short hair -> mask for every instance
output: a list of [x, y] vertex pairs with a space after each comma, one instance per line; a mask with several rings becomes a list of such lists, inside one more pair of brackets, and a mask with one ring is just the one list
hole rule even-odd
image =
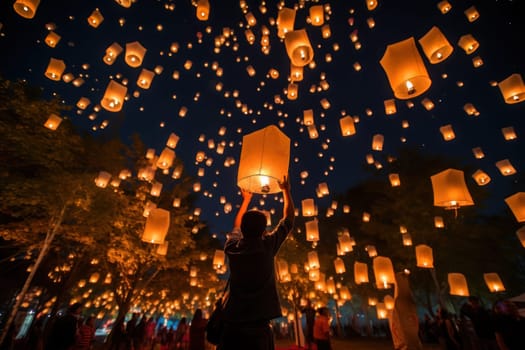
[[242, 217], [241, 224], [241, 231], [244, 237], [260, 237], [264, 232], [266, 228], [267, 224], [267, 219], [265, 214], [257, 210], [251, 210], [244, 213]]

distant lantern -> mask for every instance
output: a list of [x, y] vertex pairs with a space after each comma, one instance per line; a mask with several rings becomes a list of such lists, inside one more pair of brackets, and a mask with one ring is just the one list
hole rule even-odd
[[419, 43], [421, 46], [426, 56], [431, 64], [436, 64], [441, 62], [448, 58], [452, 54], [453, 50], [453, 46], [449, 43], [447, 39], [438, 27], [434, 26], [422, 37], [419, 39]]
[[318, 221], [316, 219], [309, 221], [305, 222], [306, 236], [306, 240], [309, 241], [315, 242], [319, 241], [319, 234]]
[[223, 250], [216, 250], [214, 254], [213, 261], [212, 263], [214, 268], [217, 269], [222, 268], [225, 264], [225, 254]]
[[371, 18], [371, 17], [366, 20], [366, 21], [369, 28], [371, 29], [375, 27], [375, 22], [374, 18]]
[[111, 178], [111, 174], [107, 172], [101, 170], [95, 180], [96, 187], [105, 188], [109, 182]]
[[115, 0], [116, 3], [125, 8], [127, 8], [131, 7], [133, 0]]
[[441, 126], [439, 129], [442, 136], [445, 141], [450, 141], [454, 139], [455, 139], [455, 134], [453, 128], [451, 124], [446, 124], [448, 125]]
[[501, 129], [503, 135], [506, 141], [514, 140], [518, 137], [517, 136], [513, 127], [512, 126], [510, 127], [505, 127]]
[[383, 301], [387, 310], [393, 310], [395, 305], [395, 299], [390, 295], [386, 295], [385, 297], [384, 295]]
[[483, 276], [486, 284], [490, 291], [491, 292], [501, 292], [505, 291], [505, 288], [498, 274], [496, 273], [484, 273]]
[[345, 116], [340, 119], [339, 122], [342, 135], [343, 136], [350, 136], [355, 134], [356, 133], [356, 129], [355, 127], [353, 118], [350, 116]]
[[61, 36], [56, 33], [52, 31], [50, 31], [46, 37], [45, 39], [45, 43], [50, 47], [54, 48], [57, 45], [61, 38]]
[[331, 37], [331, 29], [329, 25], [328, 24], [326, 24], [321, 27], [322, 36], [325, 39], [327, 39]]
[[145, 227], [144, 232], [142, 236], [142, 241], [155, 244], [160, 244], [164, 243], [165, 238], [169, 228], [170, 222], [170, 212], [167, 210], [159, 208], [153, 208], [147, 218]]
[[385, 114], [388, 115], [392, 115], [396, 113], [397, 111], [396, 105], [395, 103], [395, 99], [384, 100]]
[[341, 287], [339, 290], [339, 295], [342, 300], [350, 300], [352, 296], [347, 286], [341, 286]]
[[437, 228], [444, 228], [444, 222], [443, 217], [439, 216], [435, 216], [434, 219], [434, 226]]
[[516, 231], [516, 234], [522, 245], [525, 249], [525, 226], [522, 227]]
[[473, 178], [479, 186], [483, 186], [487, 184], [491, 181], [491, 179], [489, 175], [483, 171], [479, 169], [472, 175]]
[[427, 111], [428, 111], [432, 110], [435, 106], [435, 104], [428, 98], [424, 98], [421, 102], [421, 103]]
[[508, 176], [512, 175], [516, 173], [516, 169], [514, 167], [508, 159], [504, 159], [495, 163], [496, 167], [500, 170], [500, 173], [504, 176]]
[[304, 125], [309, 126], [314, 124], [314, 118], [313, 111], [312, 109], [308, 109], [303, 111], [303, 121]]
[[96, 8], [87, 19], [89, 25], [95, 28], [96, 28], [103, 22], [104, 18], [102, 14], [98, 8]]
[[324, 98], [320, 100], [321, 107], [326, 110], [328, 110], [331, 106], [331, 105], [328, 99], [326, 98]]
[[167, 141], [166, 146], [172, 149], [174, 149], [176, 148], [178, 143], [180, 139], [180, 137], [174, 133], [171, 133]]
[[293, 31], [295, 19], [296, 11], [297, 10], [293, 9], [284, 7], [279, 10], [278, 14], [277, 21], [276, 21], [278, 33], [277, 33], [280, 38], [285, 38], [286, 33]]
[[472, 149], [473, 154], [476, 159], [483, 159], [485, 156], [483, 151], [480, 147], [476, 147]]
[[460, 46], [468, 56], [477, 50], [479, 46], [479, 42], [471, 35], [470, 34], [466, 34], [466, 35], [461, 36], [458, 42], [458, 46]]
[[390, 284], [395, 284], [395, 279], [393, 266], [391, 261], [389, 257], [376, 256], [373, 260], [373, 266], [376, 284], [376, 287], [380, 289], [388, 289]]
[[421, 244], [415, 247], [417, 266], [423, 268], [433, 268], [433, 252], [431, 247], [427, 245]]
[[112, 65], [115, 61], [118, 55], [122, 54], [123, 48], [117, 43], [115, 42], [109, 46], [106, 50], [106, 54], [103, 59], [104, 63], [108, 65]]
[[513, 213], [515, 217], [518, 222], [524, 222], [525, 220], [525, 192], [518, 192], [506, 198], [505, 197], [505, 201]]
[[249, 65], [246, 69], [247, 72], [250, 77], [252, 77], [256, 75], [256, 71], [254, 67], [251, 65]]
[[360, 262], [356, 261], [354, 264], [354, 275], [355, 283], [359, 285], [360, 284], [369, 282], [368, 271], [368, 265], [365, 263]]
[[316, 251], [312, 251], [307, 253], [307, 258], [310, 270], [311, 269], [319, 269], [320, 267], [320, 265], [318, 255]]
[[376, 0], [364, 0], [366, 1], [367, 9], [370, 11], [374, 10], [377, 6], [378, 5], [378, 1]]
[[311, 24], [314, 26], [322, 26], [324, 23], [324, 10], [323, 5], [314, 5], [309, 8], [309, 13]]
[[290, 139], [275, 126], [272, 125], [256, 131], [243, 137], [237, 181], [238, 186], [253, 193], [265, 194], [270, 193], [276, 193], [281, 191], [278, 182], [282, 180], [288, 173], [290, 149]]
[[175, 152], [171, 149], [166, 147], [161, 153], [158, 159], [156, 164], [158, 168], [163, 169], [167, 169], [171, 167], [175, 158]]
[[45, 74], [46, 77], [52, 80], [56, 81], [60, 81], [61, 78], [66, 66], [63, 60], [52, 58], [51, 57], [47, 68]]
[[314, 56], [314, 52], [307, 34], [305, 29], [291, 31], [286, 33], [285, 38], [285, 45], [287, 53], [290, 59], [292, 64], [296, 66], [303, 66], [307, 65], [312, 61]]
[[408, 233], [404, 233], [406, 234], [402, 234], [402, 240], [403, 246], [412, 246], [413, 242], [412, 241], [411, 235]]
[[481, 57], [479, 56], [477, 56], [472, 59], [472, 63], [475, 68], [477, 68], [483, 65], [484, 63]]
[[197, 5], [196, 12], [196, 16], [198, 20], [203, 21], [207, 21], [209, 17], [210, 5], [208, 1], [209, 0], [198, 0]]
[[471, 103], [466, 103], [463, 108], [466, 114], [470, 116], [477, 116], [480, 114], [477, 110], [475, 106]]
[[316, 211], [314, 200], [310, 198], [306, 199], [304, 199], [301, 201], [302, 207], [302, 214], [304, 217], [308, 217], [315, 216], [317, 213], [317, 209]]
[[296, 100], [298, 96], [298, 84], [292, 83], [291, 82], [288, 86], [287, 92], [287, 96], [289, 100]]
[[504, 99], [507, 104], [513, 104], [521, 102], [525, 100], [525, 85], [521, 75], [517, 73], [510, 75], [510, 76], [504, 80], [498, 83], [498, 86], [502, 95]]
[[447, 0], [442, 0], [444, 1], [440, 1], [437, 5], [438, 9], [440, 10], [442, 14], [446, 14], [447, 13], [451, 10], [452, 6], [451, 5]]
[[344, 262], [341, 258], [337, 257], [334, 261], [334, 266], [336, 274], [342, 274], [346, 272], [346, 270]]
[[445, 209], [455, 209], [462, 206], [466, 206], [475, 205], [466, 185], [464, 178], [464, 171], [453, 169], [448, 169], [432, 176], [431, 177], [432, 187], [434, 195], [434, 206], [445, 207]]
[[89, 279], [89, 283], [92, 283], [93, 284], [98, 282], [100, 278], [100, 274], [97, 272], [93, 273], [92, 273]]
[[55, 114], [50, 114], [48, 118], [44, 124], [45, 127], [51, 130], [55, 130], [58, 128], [62, 121], [62, 118]]
[[345, 233], [341, 235], [338, 237], [339, 245], [342, 255], [343, 255], [349, 252], [353, 251], [353, 244], [355, 244], [349, 234], [350, 233], [345, 232]]
[[166, 256], [168, 251], [169, 242], [167, 241], [166, 240], [163, 244], [159, 244], [156, 250], [156, 254], [162, 256]]
[[389, 173], [389, 180], [391, 184], [392, 187], [396, 187], [400, 186], [400, 179], [399, 174], [395, 173], [391, 173], [390, 175]]
[[470, 23], [476, 21], [479, 17], [479, 13], [474, 5], [465, 10], [464, 13]]
[[292, 64], [291, 63], [290, 70], [290, 76], [291, 80], [295, 82], [302, 81], [303, 79], [303, 67], [299, 66], [295, 66]]
[[149, 89], [151, 85], [153, 79], [155, 75], [155, 72], [146, 69], [142, 69], [142, 70], [138, 77], [137, 82], [137, 86], [138, 86], [143, 89]]
[[371, 245], [367, 245], [365, 248], [365, 252], [366, 250], [370, 258], [378, 256], [377, 255], [377, 250], [375, 246]]
[[126, 44], [125, 62], [131, 67], [136, 68], [141, 66], [143, 60], [147, 50], [137, 41], [129, 43]]
[[13, 5], [14, 10], [22, 17], [26, 18], [27, 19], [32, 19], [35, 15], [40, 2], [40, 0], [16, 0], [14, 4]]
[[127, 91], [127, 87], [118, 83], [114, 80], [110, 80], [107, 87], [104, 95], [100, 103], [103, 108], [111, 112], [119, 112], [122, 108]]
[[83, 110], [84, 110], [88, 107], [91, 102], [88, 98], [84, 97], [81, 97], [77, 102], [76, 106], [80, 109]]
[[395, 96], [400, 99], [409, 99], [420, 95], [427, 91], [431, 85], [431, 80], [426, 69], [423, 61], [416, 47], [414, 37], [387, 46], [384, 54], [380, 61], [381, 66], [383, 67]]
[[378, 151], [382, 151], [383, 150], [384, 136], [381, 134], [377, 134], [373, 136], [372, 143], [372, 150]]
[[448, 282], [450, 290], [450, 294], [452, 295], [463, 296], [469, 296], [469, 291], [466, 279], [464, 275], [460, 273], [448, 273]]

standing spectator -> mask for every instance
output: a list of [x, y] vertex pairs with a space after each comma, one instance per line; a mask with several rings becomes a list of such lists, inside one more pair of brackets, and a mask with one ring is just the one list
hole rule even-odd
[[205, 350], [205, 335], [207, 320], [203, 318], [202, 311], [201, 309], [197, 309], [191, 322], [189, 330], [189, 350]]
[[503, 300], [496, 303], [494, 307], [495, 317], [495, 336], [500, 350], [521, 350], [525, 349], [525, 319], [519, 315], [516, 305], [510, 301], [507, 300]]
[[459, 341], [458, 333], [455, 325], [449, 313], [446, 309], [440, 307], [438, 311], [438, 322], [437, 320], [438, 328], [438, 341], [440, 345], [440, 349], [445, 350], [457, 350], [461, 349]]
[[269, 321], [281, 316], [281, 310], [275, 275], [274, 259], [280, 247], [293, 228], [294, 214], [294, 207], [291, 196], [289, 182], [285, 176], [283, 182], [279, 183], [284, 198], [283, 217], [275, 229], [271, 232], [266, 232], [267, 218], [265, 214], [256, 210], [247, 210], [253, 194], [241, 189], [243, 200], [234, 222], [233, 229], [225, 244], [225, 252], [228, 257], [230, 273], [230, 287], [229, 298], [224, 309], [225, 328], [218, 349], [222, 350], [239, 349], [262, 350], [274, 350], [274, 335]]
[[145, 341], [146, 325], [146, 317], [144, 314], [135, 328], [135, 331], [132, 337], [133, 341], [133, 345], [135, 350], [141, 350], [143, 345]]
[[79, 326], [77, 339], [76, 344], [74, 348], [76, 350], [87, 350], [91, 349], [92, 342], [94, 341], [95, 331], [95, 316], [89, 316], [84, 323]]
[[314, 334], [313, 334], [315, 341], [318, 350], [331, 350], [330, 337], [330, 321], [329, 319], [330, 313], [327, 307], [323, 307], [319, 309], [319, 315], [316, 317], [314, 325]]
[[305, 335], [306, 335], [305, 339], [308, 346], [308, 350], [312, 350], [312, 345], [314, 341], [313, 331], [314, 327], [316, 310], [312, 307], [311, 302], [308, 298], [306, 306], [300, 311], [305, 315], [306, 323], [306, 330]]
[[155, 337], [156, 323], [156, 321], [152, 318], [154, 317], [149, 317], [149, 318], [146, 323], [145, 336], [145, 344], [148, 350], [152, 347], [151, 346]]
[[176, 349], [182, 349], [184, 344], [183, 345], [184, 337], [188, 331], [188, 327], [186, 319], [186, 317], [182, 317], [178, 325], [177, 329], [175, 333], [175, 341]]
[[78, 327], [78, 321], [81, 311], [81, 303], [74, 303], [67, 310], [66, 314], [56, 319], [51, 328], [45, 350], [68, 350], [75, 345]]
[[467, 333], [469, 336], [467, 343], [466, 349], [497, 350], [494, 326], [492, 316], [488, 310], [484, 309], [481, 305], [478, 297], [474, 296], [469, 296], [466, 303], [462, 305], [460, 312], [462, 325], [470, 325], [470, 327], [462, 327], [462, 329], [467, 329]]

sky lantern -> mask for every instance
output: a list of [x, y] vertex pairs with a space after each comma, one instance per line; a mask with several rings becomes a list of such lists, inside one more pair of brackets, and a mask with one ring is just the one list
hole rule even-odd
[[89, 283], [90, 283], [94, 284], [98, 282], [100, 278], [100, 274], [97, 272], [93, 272], [95, 273], [92, 273], [89, 279]]
[[485, 156], [483, 151], [480, 147], [476, 147], [472, 149], [473, 154], [476, 159], [483, 159]]
[[309, 13], [311, 24], [314, 26], [322, 26], [324, 23], [324, 10], [323, 5], [314, 5], [309, 8]]
[[26, 18], [27, 19], [32, 19], [35, 15], [40, 2], [40, 0], [16, 0], [14, 4], [13, 5], [14, 10], [22, 17]]
[[467, 18], [469, 22], [473, 22], [477, 20], [478, 19], [480, 15], [475, 6], [472, 6], [470, 7], [464, 11], [464, 13]]
[[470, 34], [466, 34], [466, 35], [461, 36], [458, 42], [458, 46], [459, 46], [464, 50], [467, 55], [469, 55], [476, 51], [478, 49], [479, 45], [478, 41]]
[[466, 103], [463, 108], [466, 114], [470, 116], [478, 116], [480, 115], [479, 111], [477, 111], [476, 107], [471, 103]]
[[525, 226], [522, 227], [516, 231], [516, 234], [522, 245], [525, 249]]
[[448, 58], [452, 54], [453, 50], [453, 46], [449, 43], [447, 39], [438, 27], [434, 26], [423, 36], [419, 39], [419, 43], [423, 50], [423, 51], [431, 64], [436, 64], [441, 62]]
[[434, 224], [435, 228], [444, 228], [444, 222], [443, 217], [439, 216], [435, 216], [434, 219]]
[[346, 270], [344, 262], [342, 258], [337, 257], [334, 261], [334, 266], [336, 274], [342, 274], [346, 272]]
[[109, 182], [111, 178], [111, 174], [107, 172], [101, 170], [95, 180], [96, 187], [105, 188]]
[[452, 7], [450, 3], [446, 0], [442, 0], [444, 1], [440, 1], [437, 5], [438, 9], [440, 10], [442, 14], [446, 14], [450, 11]]
[[143, 60], [147, 50], [137, 41], [129, 43], [126, 44], [125, 62], [131, 67], [136, 68], [141, 66]]
[[286, 33], [293, 31], [295, 19], [296, 11], [297, 10], [293, 9], [284, 7], [279, 10], [277, 20], [276, 22], [278, 31], [278, 37], [285, 38]]
[[409, 233], [405, 233], [400, 236], [402, 236], [402, 240], [403, 246], [412, 246], [412, 239], [410, 234]]
[[450, 141], [454, 139], [455, 139], [455, 134], [453, 128], [451, 124], [446, 124], [448, 125], [441, 126], [439, 129], [442, 136], [445, 141]]
[[53, 31], [50, 31], [46, 37], [45, 39], [45, 43], [50, 47], [53, 48], [57, 45], [61, 38], [62, 37]]
[[292, 63], [290, 66], [290, 76], [291, 80], [295, 82], [302, 81], [303, 79], [303, 67], [301, 66], [294, 66]]
[[368, 267], [366, 263], [355, 261], [354, 266], [354, 275], [355, 283], [359, 285], [360, 284], [369, 282], [368, 271]]
[[142, 236], [142, 241], [155, 244], [160, 244], [164, 243], [165, 238], [169, 228], [170, 222], [170, 212], [167, 210], [159, 208], [155, 208], [150, 211], [150, 213], [146, 219], [146, 223], [143, 235]]
[[314, 202], [314, 199], [308, 198], [307, 199], [303, 199], [301, 202], [302, 208], [302, 215], [305, 217], [309, 217], [317, 215], [317, 209]]
[[395, 299], [390, 295], [385, 295], [383, 299], [383, 301], [387, 310], [393, 310], [395, 305]]
[[374, 0], [365, 0], [366, 2], [367, 9], [370, 11], [374, 10], [378, 5], [378, 1]]
[[378, 302], [378, 301], [377, 297], [368, 297], [368, 305], [371, 306], [376, 306]]
[[375, 257], [378, 255], [376, 247], [373, 245], [367, 245], [365, 248], [365, 252], [366, 250], [370, 258]]
[[62, 75], [66, 67], [66, 66], [63, 60], [52, 58], [51, 57], [47, 68], [45, 74], [46, 77], [52, 80], [56, 81], [60, 81]]
[[348, 287], [346, 286], [341, 286], [341, 287], [339, 290], [339, 295], [342, 300], [351, 300], [352, 296], [350, 292]]
[[53, 131], [57, 129], [62, 121], [62, 118], [57, 115], [52, 113], [53, 114], [50, 114], [48, 118], [44, 124], [45, 127]]
[[286, 33], [285, 38], [285, 45], [287, 53], [290, 59], [292, 64], [296, 66], [303, 66], [307, 65], [312, 61], [314, 56], [314, 52], [309, 39], [307, 33], [305, 29], [291, 31]]
[[174, 133], [171, 133], [167, 141], [166, 146], [172, 149], [174, 149], [176, 148], [178, 143], [180, 139], [180, 137]]
[[389, 173], [389, 180], [391, 184], [392, 187], [396, 187], [400, 186], [400, 179], [399, 174], [395, 173], [391, 173], [390, 175]]
[[353, 251], [353, 243], [351, 238], [348, 232], [344, 233], [338, 237], [339, 246], [342, 253], [343, 254]]
[[103, 108], [111, 112], [117, 112], [121, 110], [123, 105], [124, 100], [127, 92], [127, 87], [111, 79], [107, 87], [104, 95], [100, 103]]
[[514, 140], [518, 137], [517, 136], [513, 127], [511, 126], [509, 127], [505, 127], [501, 129], [503, 135], [506, 141]]
[[196, 10], [196, 16], [198, 20], [203, 21], [207, 21], [209, 17], [210, 5], [208, 0], [198, 0]]
[[106, 50], [106, 53], [102, 61], [108, 65], [112, 65], [123, 50], [122, 46], [121, 46], [117, 43], [115, 42], [109, 46]]
[[167, 169], [171, 167], [175, 158], [175, 152], [171, 149], [167, 147], [165, 147], [161, 153], [158, 159], [156, 164], [158, 168], [163, 169]]
[[381, 151], [383, 150], [384, 136], [381, 134], [376, 134], [373, 136], [372, 143], [372, 150], [377, 151]]
[[433, 252], [431, 247], [427, 245], [421, 244], [415, 247], [417, 266], [423, 268], [433, 268]]
[[483, 65], [484, 63], [481, 57], [479, 56], [475, 56], [477, 57], [472, 58], [472, 63], [475, 68], [477, 68]]
[[289, 100], [296, 100], [298, 96], [298, 84], [292, 83], [291, 82], [288, 86], [287, 91], [287, 96]]
[[156, 254], [162, 256], [166, 256], [168, 251], [169, 242], [167, 241], [166, 241], [163, 243], [158, 245], [157, 249], [156, 250]]
[[96, 28], [103, 22], [104, 18], [102, 14], [98, 8], [96, 8], [87, 19], [89, 25], [95, 28]]
[[88, 98], [84, 97], [81, 97], [77, 102], [76, 106], [80, 109], [84, 111], [91, 102]]
[[329, 25], [330, 24], [324, 24], [321, 29], [322, 37], [325, 39], [327, 39], [331, 37], [331, 29]]
[[384, 101], [385, 113], [387, 115], [391, 115], [396, 113], [397, 111], [396, 105], [395, 103], [395, 99], [389, 99]]
[[516, 170], [508, 159], [504, 159], [495, 163], [496, 167], [500, 170], [500, 172], [503, 176], [507, 176], [512, 175], [516, 173]]
[[350, 116], [344, 116], [346, 117], [342, 117], [339, 121], [342, 136], [350, 136], [355, 134], [356, 130], [353, 118]]
[[212, 263], [214, 268], [216, 269], [220, 268], [225, 265], [225, 254], [223, 250], [216, 250], [214, 254], [213, 260]]
[[409, 99], [420, 95], [427, 91], [431, 85], [431, 80], [426, 69], [423, 61], [416, 47], [414, 38], [411, 37], [407, 39], [387, 46], [384, 54], [380, 61], [380, 63], [384, 70], [387, 76], [395, 97], [401, 99]]
[[319, 236], [318, 221], [316, 219], [309, 221], [305, 222], [306, 236], [306, 240], [309, 241], [315, 242], [319, 241]]
[[376, 256], [373, 260], [373, 266], [376, 283], [376, 287], [379, 289], [388, 289], [390, 284], [395, 284], [395, 279], [393, 266], [390, 258], [381, 256]]
[[130, 8], [132, 4], [132, 0], [115, 0], [115, 2], [121, 6], [126, 8]]
[[505, 291], [505, 288], [498, 274], [496, 273], [484, 273], [483, 276], [486, 284], [490, 292], [494, 293], [497, 292], [501, 292]]
[[257, 21], [255, 17], [252, 12], [248, 12], [247, 14], [246, 12], [245, 18], [248, 25], [253, 27], [254, 26], [257, 24]]
[[149, 89], [151, 85], [151, 83], [155, 75], [154, 71], [151, 71], [143, 68], [137, 80], [137, 86], [138, 86], [143, 89]]
[[456, 209], [462, 206], [466, 206], [475, 205], [466, 185], [464, 178], [464, 172], [456, 169], [448, 169], [431, 176], [432, 187], [434, 196], [434, 206], [443, 207], [446, 209]]
[[460, 273], [448, 273], [448, 282], [450, 290], [450, 295], [465, 296], [470, 296], [469, 291], [466, 279], [464, 275]]
[[320, 265], [318, 255], [316, 251], [310, 251], [312, 252], [308, 252], [307, 257], [310, 270], [311, 269], [319, 269], [320, 267]]
[[523, 81], [522, 76], [518, 73], [516, 73], [509, 76], [509, 77], [498, 83], [498, 86], [502, 95], [504, 99], [507, 104], [513, 104], [521, 102], [525, 99], [525, 85]]
[[435, 104], [428, 98], [424, 98], [421, 102], [421, 103], [427, 111], [428, 111], [432, 110], [435, 106]]
[[525, 192], [518, 192], [506, 198], [505, 197], [505, 201], [513, 213], [515, 217], [518, 222], [524, 222], [525, 220]]
[[320, 278], [320, 270], [318, 269], [309, 269], [308, 272], [310, 282], [311, 281], [317, 282]]
[[275, 126], [271, 125], [244, 136], [243, 137], [237, 181], [238, 186], [253, 193], [263, 194], [280, 192], [280, 188], [278, 184], [288, 173], [289, 158], [290, 152], [290, 139]]
[[473, 178], [479, 186], [483, 186], [489, 183], [491, 180], [490, 176], [482, 170], [480, 169], [478, 169], [472, 176]]

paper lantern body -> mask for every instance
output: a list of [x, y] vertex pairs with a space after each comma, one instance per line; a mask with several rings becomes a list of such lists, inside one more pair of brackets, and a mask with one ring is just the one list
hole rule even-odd
[[278, 12], [277, 22], [278, 36], [283, 39], [287, 33], [293, 31], [295, 19], [296, 11], [297, 10], [293, 9], [284, 7]]
[[314, 119], [313, 110], [311, 109], [307, 110], [304, 110], [303, 113], [303, 124], [307, 126], [314, 125]]
[[287, 53], [293, 65], [301, 67], [307, 65], [312, 61], [314, 56], [314, 52], [307, 34], [306, 30], [302, 29], [288, 32], [285, 35], [285, 45]]
[[472, 176], [473, 178], [479, 186], [483, 186], [489, 183], [491, 180], [490, 176], [488, 174], [481, 170], [477, 170]]
[[518, 222], [524, 222], [525, 220], [525, 192], [518, 192], [513, 195], [506, 198], [505, 197], [505, 201], [510, 208]]
[[213, 267], [217, 269], [220, 268], [225, 265], [225, 254], [223, 250], [216, 250], [214, 255], [213, 262]]
[[448, 41], [444, 35], [439, 28], [434, 26], [421, 38], [420, 37], [419, 42], [426, 56], [431, 64], [436, 64], [441, 62], [448, 58], [453, 52], [453, 47]]
[[314, 200], [310, 198], [308, 198], [301, 201], [302, 207], [302, 215], [305, 217], [311, 217], [317, 215], [317, 211], [316, 209]]
[[355, 134], [356, 130], [353, 118], [350, 116], [346, 116], [344, 117], [343, 117], [339, 120], [342, 136], [350, 136]]
[[525, 226], [522, 227], [516, 231], [516, 234], [522, 245], [525, 249]]
[[354, 275], [355, 283], [358, 284], [367, 283], [369, 282], [368, 271], [368, 267], [366, 263], [364, 263], [356, 261], [354, 264]]
[[496, 167], [500, 170], [500, 172], [503, 176], [507, 176], [512, 175], [516, 173], [516, 170], [508, 159], [504, 159], [495, 163]]
[[155, 75], [154, 71], [151, 71], [143, 68], [137, 80], [137, 86], [138, 86], [143, 89], [149, 89], [151, 85], [151, 83]]
[[449, 273], [448, 276], [448, 282], [450, 290], [450, 294], [452, 295], [463, 296], [470, 296], [469, 291], [466, 279], [464, 275], [460, 273]]
[[426, 69], [423, 61], [416, 47], [414, 37], [387, 46], [386, 50], [380, 62], [387, 76], [395, 97], [402, 99], [409, 99], [421, 95], [431, 87], [431, 80]]
[[433, 253], [432, 248], [426, 245], [422, 244], [415, 246], [417, 265], [417, 266], [423, 268], [433, 268]]
[[104, 63], [109, 64], [107, 65], [112, 65], [117, 57], [123, 50], [123, 49], [119, 44], [115, 42], [106, 49], [106, 54], [103, 59]]
[[57, 45], [61, 38], [61, 36], [56, 33], [52, 31], [50, 31], [48, 35], [47, 35], [45, 39], [45, 43], [50, 47], [54, 48]]
[[447, 13], [451, 10], [452, 6], [451, 5], [447, 0], [443, 0], [438, 3], [437, 6], [443, 15]]
[[339, 257], [334, 260], [334, 264], [335, 272], [338, 274], [342, 274], [346, 272], [344, 261], [340, 258]]
[[386, 289], [390, 287], [390, 284], [395, 284], [395, 277], [392, 263], [389, 257], [376, 256], [373, 260], [373, 266], [376, 283], [376, 287], [380, 289]]
[[16, 0], [14, 4], [13, 5], [14, 11], [22, 17], [28, 19], [34, 18], [35, 14], [40, 2], [40, 0]]
[[123, 105], [124, 99], [126, 95], [127, 91], [127, 87], [118, 83], [112, 79], [108, 84], [104, 95], [100, 103], [103, 108], [111, 112], [117, 112], [121, 110]]
[[89, 25], [95, 28], [96, 28], [103, 22], [104, 18], [102, 14], [98, 8], [94, 10], [88, 18], [87, 20]]
[[150, 212], [147, 218], [145, 227], [144, 232], [142, 236], [142, 241], [155, 244], [163, 244], [168, 231], [170, 222], [170, 212], [167, 210], [159, 208], [153, 208]]
[[466, 34], [466, 35], [461, 36], [458, 42], [458, 46], [460, 46], [468, 56], [477, 50], [479, 46], [479, 42], [470, 34]]
[[434, 206], [444, 207], [447, 209], [451, 209], [463, 206], [475, 205], [466, 185], [463, 171], [454, 169], [448, 169], [432, 176], [431, 179], [434, 196]]
[[137, 41], [129, 43], [126, 44], [125, 62], [131, 67], [135, 68], [141, 66], [144, 57], [146, 52], [146, 49]]
[[158, 246], [156, 250], [156, 254], [163, 256], [165, 256], [167, 255], [169, 242], [167, 241], [166, 241], [162, 244], [158, 245]]
[[62, 118], [58, 116], [55, 114], [50, 114], [47, 120], [44, 125], [47, 128], [51, 130], [56, 130], [62, 121]]
[[171, 149], [166, 147], [161, 153], [158, 159], [156, 164], [158, 168], [163, 169], [167, 169], [171, 167], [175, 158], [175, 152]]
[[501, 292], [505, 291], [505, 288], [498, 274], [496, 273], [484, 273], [484, 279], [486, 284], [490, 291], [491, 292]]
[[315, 242], [319, 241], [319, 236], [318, 221], [314, 219], [315, 220], [308, 221], [305, 223], [306, 233], [306, 240]]
[[309, 12], [311, 23], [314, 26], [322, 26], [324, 23], [324, 12], [323, 5], [314, 5], [309, 8]]
[[318, 255], [316, 251], [310, 251], [312, 252], [308, 252], [307, 256], [308, 260], [309, 268], [312, 269], [319, 269], [320, 267], [320, 265]]
[[109, 182], [111, 178], [111, 174], [107, 172], [103, 171], [100, 171], [95, 181], [96, 186], [101, 188], [105, 188]]
[[288, 173], [290, 146], [290, 139], [275, 126], [272, 125], [254, 132], [243, 137], [237, 183], [240, 188], [247, 190], [253, 193], [265, 194], [270, 193], [276, 193], [281, 191], [278, 182], [282, 180]]
[[516, 73], [510, 76], [504, 80], [498, 83], [498, 86], [502, 95], [504, 99], [507, 104], [513, 104], [521, 102], [525, 99], [525, 85], [522, 78], [520, 74]]
[[201, 21], [205, 21], [208, 20], [210, 8], [210, 4], [209, 4], [208, 0], [200, 0], [197, 2], [196, 15], [197, 19]]
[[374, 10], [378, 5], [378, 1], [376, 0], [366, 0], [367, 9], [370, 11]]
[[56, 59], [51, 57], [47, 68], [45, 74], [46, 77], [52, 80], [56, 81], [60, 81], [61, 78], [66, 66], [63, 60]]

